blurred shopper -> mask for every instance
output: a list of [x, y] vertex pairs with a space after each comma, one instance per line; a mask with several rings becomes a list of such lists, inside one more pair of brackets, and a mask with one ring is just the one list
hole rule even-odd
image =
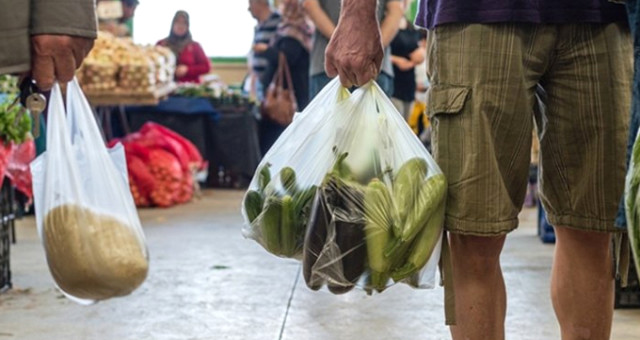
[[[312, 29], [306, 21], [303, 9], [298, 0], [282, 0], [280, 5], [281, 20], [277, 27], [276, 34], [272, 39], [269, 46], [262, 54], [268, 63], [261, 80], [264, 89], [268, 89], [269, 85], [273, 82], [279, 67], [279, 57], [282, 53], [286, 59], [286, 63], [291, 75], [292, 84], [286, 84], [285, 88], [292, 85], [296, 100], [298, 111], [302, 111], [308, 103], [309, 93], [309, 76], [310, 52], [312, 41]], [[261, 148], [264, 155], [286, 127], [268, 118], [263, 116], [260, 125]]]
[[0, 74], [24, 74], [30, 71], [40, 90], [45, 91], [49, 90], [55, 81], [68, 82], [74, 77], [75, 71], [80, 65], [92, 47], [97, 34], [95, 4], [95, 0], [67, 0], [63, 1], [45, 0], [0, 0]]
[[[424, 49], [420, 47], [421, 34], [413, 26], [404, 15], [400, 21], [399, 30], [395, 37], [390, 44], [391, 50], [391, 60], [393, 65], [394, 79], [394, 88], [392, 101], [405, 120], [408, 120], [414, 105], [416, 89], [416, 79], [415, 68], [425, 61], [425, 54]], [[404, 0], [405, 11], [408, 7], [410, 0]]]
[[[325, 71], [325, 51], [338, 22], [341, 10], [341, 1], [335, 0], [302, 0], [305, 10], [316, 26], [316, 30], [313, 47], [311, 52], [310, 85], [310, 99], [314, 98], [331, 79]], [[384, 50], [384, 56], [382, 60], [382, 68], [377, 78], [377, 82], [388, 96], [393, 96], [393, 67], [391, 61], [391, 53], [389, 45], [395, 36], [399, 28], [399, 24], [404, 12], [402, 2], [398, 0], [380, 0], [377, 9], [377, 17], [381, 23], [381, 37]], [[356, 24], [352, 27], [346, 28], [355, 32], [363, 29]]]
[[176, 55], [177, 63], [175, 74], [176, 81], [183, 82], [200, 83], [200, 76], [210, 73], [211, 67], [210, 61], [200, 45], [192, 39], [192, 36], [189, 28], [190, 24], [188, 12], [183, 11], [178, 11], [173, 18], [170, 36], [158, 42], [158, 45], [168, 47]]
[[[122, 12], [122, 17], [114, 20], [101, 20], [99, 24], [100, 30], [109, 32], [115, 36], [120, 37], [132, 37], [133, 31], [133, 18], [139, 2], [138, 0], [121, 0]], [[100, 2], [106, 0], [97, 0], [98, 5]], [[107, 1], [113, 2], [112, 0]]]
[[269, 45], [276, 35], [277, 28], [282, 19], [280, 14], [273, 10], [268, 0], [249, 0], [249, 11], [253, 17], [258, 22], [255, 28], [254, 38], [249, 58], [250, 62], [250, 82], [259, 99], [263, 98], [264, 91], [260, 81], [268, 67], [269, 61], [264, 53], [268, 50]]

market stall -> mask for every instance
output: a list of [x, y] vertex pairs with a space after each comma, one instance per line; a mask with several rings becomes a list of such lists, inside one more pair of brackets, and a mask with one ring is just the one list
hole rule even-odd
[[140, 129], [148, 122], [155, 122], [167, 127], [188, 139], [209, 162], [207, 185], [219, 187], [246, 187], [261, 157], [258, 142], [258, 133], [254, 103], [238, 91], [231, 89], [214, 76], [205, 77], [203, 84], [185, 83], [178, 85], [173, 81], [176, 59], [169, 49], [158, 46], [140, 46], [125, 38], [118, 38], [108, 33], [101, 32], [91, 53], [79, 71], [78, 76], [88, 100], [95, 110], [107, 140], [128, 135]]
[[15, 223], [17, 206], [16, 201], [17, 192], [29, 202], [33, 198], [31, 173], [28, 165], [35, 157], [35, 144], [31, 133], [32, 123], [30, 114], [17, 103], [17, 78], [8, 76], [0, 76], [0, 221], [0, 292], [11, 288], [10, 249], [10, 244], [16, 242]]
[[[143, 46], [134, 44], [130, 39], [113, 37], [110, 33], [100, 32], [93, 49], [77, 74], [86, 96], [96, 112], [105, 129], [105, 136], [110, 139], [113, 135], [112, 126], [112, 114], [119, 114], [121, 123], [125, 123], [124, 114], [124, 107], [128, 105], [156, 105], [170, 94], [177, 87], [172, 78], [175, 70], [175, 57], [171, 51], [161, 46]], [[126, 133], [130, 132], [128, 126], [124, 125], [124, 129]]]
[[169, 98], [155, 106], [126, 107], [128, 123], [134, 131], [147, 122], [152, 121], [170, 128], [191, 140], [209, 162], [207, 185], [215, 187], [246, 187], [260, 160], [257, 123], [254, 112], [255, 105], [237, 92], [231, 91], [219, 84], [213, 85], [183, 85]]

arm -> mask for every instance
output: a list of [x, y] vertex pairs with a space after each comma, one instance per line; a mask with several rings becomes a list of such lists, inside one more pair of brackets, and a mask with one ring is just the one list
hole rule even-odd
[[335, 29], [335, 25], [327, 15], [320, 5], [318, 0], [304, 0], [303, 7], [308, 15], [314, 23], [318, 31], [324, 36], [328, 39], [330, 39]]
[[196, 64], [192, 65], [187, 65], [188, 69], [186, 75], [186, 76], [191, 77], [196, 77], [205, 74], [209, 73], [211, 66], [210, 61], [203, 50], [201, 46], [197, 43], [193, 43], [193, 51], [195, 58]]
[[421, 64], [425, 59], [425, 50], [421, 47], [417, 47], [410, 55], [410, 61], [415, 65]]
[[382, 43], [384, 47], [390, 46], [389, 45], [397, 33], [399, 29], [400, 22], [404, 14], [404, 11], [402, 1], [389, 1], [386, 6], [386, 15], [381, 25]]
[[339, 74], [342, 85], [348, 87], [355, 85], [362, 85], [375, 78], [379, 73], [382, 60], [384, 55], [379, 24], [376, 15], [377, 0], [343, 0], [340, 20], [325, 52], [325, 67], [328, 77], [334, 77]]
[[97, 35], [97, 24], [94, 0], [26, 0], [31, 2], [31, 24], [30, 31], [32, 43], [32, 75], [41, 90], [49, 90], [55, 81], [67, 82], [74, 78], [75, 72], [93, 46], [93, 42]]

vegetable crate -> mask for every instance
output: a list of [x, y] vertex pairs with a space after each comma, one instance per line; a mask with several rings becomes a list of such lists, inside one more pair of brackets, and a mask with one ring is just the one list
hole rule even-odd
[[555, 233], [552, 225], [550, 225], [546, 217], [546, 213], [539, 199], [538, 201], [538, 235], [543, 243], [555, 243]]
[[11, 288], [10, 253], [10, 245], [11, 235], [14, 230], [15, 217], [14, 210], [14, 196], [12, 187], [8, 179], [5, 179], [0, 190], [0, 272], [0, 292], [3, 292]]
[[634, 308], [640, 308], [640, 284], [639, 273], [632, 260], [629, 270], [628, 285], [626, 288], [621, 288], [619, 280], [616, 281], [615, 298], [615, 309]]

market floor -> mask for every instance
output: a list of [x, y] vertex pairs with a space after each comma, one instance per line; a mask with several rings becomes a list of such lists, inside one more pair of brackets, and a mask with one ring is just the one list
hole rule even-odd
[[[167, 210], [141, 210], [151, 256], [151, 270], [146, 283], [129, 297], [115, 299], [90, 306], [79, 306], [62, 297], [54, 288], [32, 218], [18, 223], [18, 243], [11, 248], [14, 289], [0, 296], [0, 339], [41, 340], [197, 340], [213, 339], [266, 340], [401, 339], [405, 340], [424, 339], [433, 340], [450, 339], [443, 317], [442, 289], [419, 291], [403, 286], [395, 286], [382, 294], [370, 297], [361, 291], [355, 291], [343, 296], [334, 296], [327, 292], [313, 292], [307, 289], [299, 274], [299, 266], [295, 261], [279, 259], [268, 254], [254, 242], [243, 239], [240, 233], [242, 222], [238, 211], [242, 193], [237, 191], [207, 191], [204, 198], [191, 204]], [[535, 235], [535, 209], [526, 209], [521, 216], [522, 226], [509, 236], [503, 256], [503, 266], [508, 289], [507, 340], [544, 340], [559, 339], [559, 331], [549, 299], [549, 280], [553, 246], [542, 244]], [[640, 333], [640, 309], [615, 311], [612, 340], [637, 340]]]

